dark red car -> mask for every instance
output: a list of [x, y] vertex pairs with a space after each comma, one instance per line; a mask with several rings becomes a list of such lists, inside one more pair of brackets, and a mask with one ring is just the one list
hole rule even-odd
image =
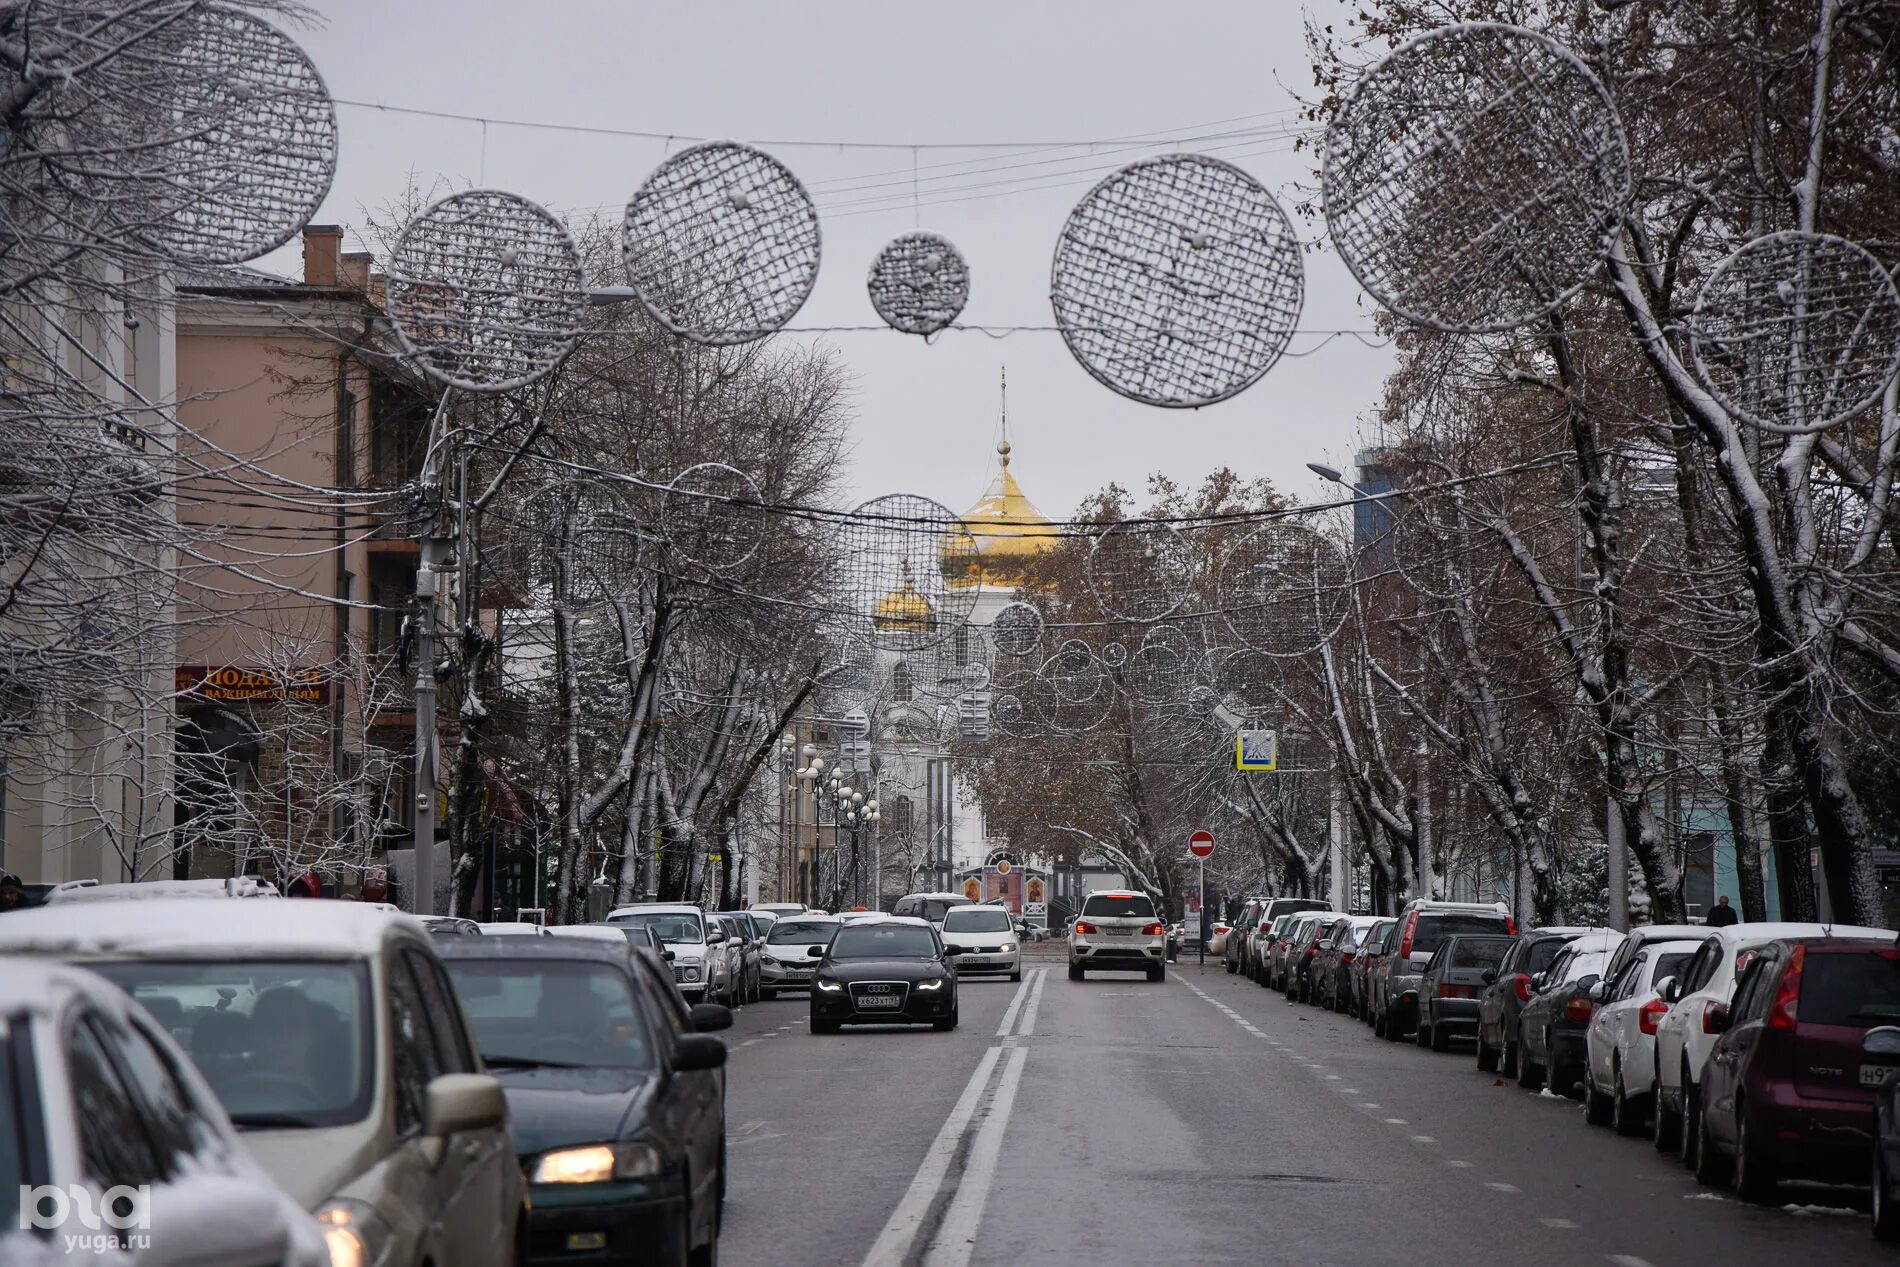
[[1771, 1200], [1782, 1178], [1865, 1183], [1871, 1171], [1875, 1093], [1895, 1068], [1895, 1057], [1862, 1051], [1867, 1029], [1900, 1022], [1900, 945], [1888, 940], [1814, 939], [1779, 940], [1762, 948], [1745, 971], [1727, 1008], [1715, 1004], [1705, 1022], [1722, 1030], [1699, 1082], [1697, 1178], [1712, 1185], [1732, 1180], [1745, 1200]]

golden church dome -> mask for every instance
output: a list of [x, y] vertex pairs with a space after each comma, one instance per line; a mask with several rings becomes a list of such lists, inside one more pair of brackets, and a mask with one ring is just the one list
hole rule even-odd
[[907, 559], [901, 562], [901, 582], [899, 587], [879, 599], [873, 610], [873, 625], [880, 629], [900, 629], [927, 631], [936, 625], [936, 613], [930, 601], [914, 586]]
[[[1000, 473], [983, 496], [961, 519], [965, 532], [939, 550], [946, 583], [955, 588], [985, 587], [1011, 590], [1027, 584], [1031, 561], [1057, 544], [1059, 533], [1028, 499], [1009, 470], [1011, 447], [1006, 439], [996, 446], [1001, 460]], [[971, 544], [976, 557], [971, 561]]]

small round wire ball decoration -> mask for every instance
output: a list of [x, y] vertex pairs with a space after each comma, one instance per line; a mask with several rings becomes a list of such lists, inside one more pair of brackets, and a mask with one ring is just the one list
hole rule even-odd
[[688, 468], [675, 477], [662, 497], [660, 529], [674, 555], [715, 573], [737, 568], [751, 558], [765, 539], [766, 521], [761, 492], [751, 476], [724, 463], [706, 462]]
[[630, 282], [648, 312], [670, 332], [697, 343], [714, 346], [753, 342], [783, 327], [803, 305], [815, 282], [821, 254], [818, 212], [804, 186], [788, 168], [762, 150], [724, 140], [695, 145], [664, 161], [632, 197], [624, 215], [623, 255]]
[[1073, 209], [1062, 231], [1052, 263], [1051, 296], [1056, 322], [1073, 356], [1103, 385], [1125, 397], [1156, 406], [1191, 408], [1212, 404], [1237, 394], [1266, 374], [1283, 352], [1299, 319], [1304, 285], [1299, 243], [1285, 212], [1265, 188], [1235, 165], [1202, 155], [1174, 154], [1129, 164], [1097, 184]]
[[447, 385], [478, 393], [505, 392], [530, 385], [552, 371], [578, 343], [587, 306], [581, 258], [565, 226], [539, 205], [506, 191], [482, 189], [452, 194], [429, 207], [406, 226], [390, 258], [387, 309], [405, 347], [425, 374]]
[[999, 609], [990, 624], [988, 630], [991, 642], [999, 654], [1014, 658], [1026, 657], [1035, 653], [1041, 646], [1044, 628], [1044, 618], [1036, 607], [1024, 601], [1012, 601]]
[[838, 579], [846, 606], [869, 624], [872, 640], [878, 649], [906, 651], [935, 645], [965, 626], [975, 603], [976, 590], [950, 586], [944, 578], [966, 573], [976, 565], [976, 544], [952, 512], [932, 499], [910, 494], [888, 494], [859, 505], [839, 525], [835, 551]]
[[1397, 48], [1358, 81], [1327, 131], [1322, 178], [1329, 235], [1355, 277], [1376, 300], [1407, 321], [1438, 330], [1469, 333], [1506, 331], [1540, 319], [1567, 302], [1608, 255], [1632, 192], [1631, 158], [1624, 128], [1608, 90], [1579, 58], [1552, 40], [1519, 27], [1484, 22], [1445, 26]]
[[970, 274], [966, 261], [950, 242], [937, 234], [915, 231], [892, 240], [879, 252], [870, 269], [867, 286], [871, 302], [882, 321], [902, 333], [930, 336], [952, 324], [969, 300]]
[[333, 100], [319, 72], [298, 44], [256, 15], [223, 6], [203, 6], [172, 27], [143, 32], [103, 68], [101, 88], [118, 98], [103, 104], [113, 168], [109, 181], [137, 191], [137, 234], [175, 260], [209, 265], [238, 263], [267, 253], [288, 241], [307, 223], [331, 188], [336, 171], [338, 129]]
[[1689, 326], [1692, 355], [1698, 376], [1732, 414], [1750, 425], [1777, 432], [1810, 432], [1838, 425], [1875, 404], [1900, 368], [1900, 293], [1879, 259], [1852, 241], [1829, 235], [1784, 231], [1752, 240], [1722, 262], [1701, 288]]
[[1094, 537], [1086, 566], [1088, 585], [1104, 612], [1117, 619], [1137, 623], [1154, 623], [1172, 613], [1184, 602], [1194, 582], [1198, 568], [1195, 550], [1179, 530], [1166, 523], [1141, 524], [1116, 523]]

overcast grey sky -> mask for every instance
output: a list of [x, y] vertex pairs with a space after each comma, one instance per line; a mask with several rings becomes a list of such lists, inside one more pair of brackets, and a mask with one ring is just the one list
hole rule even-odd
[[[961, 319], [972, 324], [1048, 326], [1048, 260], [1066, 213], [1097, 179], [1124, 162], [1181, 147], [1219, 154], [1256, 175], [1288, 206], [1315, 180], [1313, 150], [1294, 151], [1295, 103], [1288, 89], [1310, 84], [1300, 6], [1291, 0], [981, 0], [929, 5], [863, 0], [672, 0], [314, 0], [328, 25], [299, 35], [338, 98], [477, 115], [761, 142], [802, 177], [819, 204], [825, 252], [817, 287], [793, 326], [877, 326], [863, 280], [880, 245], [919, 224], [953, 240], [972, 266], [972, 298]], [[1311, 500], [1325, 488], [1303, 468], [1310, 459], [1347, 467], [1361, 422], [1374, 405], [1390, 355], [1351, 336], [1324, 341], [1323, 330], [1370, 330], [1370, 304], [1331, 253], [1308, 253], [1305, 315], [1286, 359], [1239, 398], [1196, 412], [1161, 410], [1120, 399], [1088, 377], [1055, 333], [946, 332], [933, 344], [887, 331], [801, 335], [835, 345], [855, 380], [853, 487], [857, 493], [918, 492], [964, 511], [994, 473], [998, 367], [1007, 364], [1015, 473], [1046, 514], [1061, 515], [1110, 479], [1138, 488], [1151, 470], [1190, 481], [1222, 462]], [[488, 126], [342, 106], [339, 179], [318, 220], [354, 225], [409, 181], [503, 187], [567, 213], [617, 212], [669, 148], [665, 141]], [[770, 143], [791, 140], [874, 142], [1063, 141], [1140, 135], [1154, 141], [1100, 150], [918, 150], [921, 210], [912, 209], [912, 149], [850, 149]], [[294, 247], [259, 263], [294, 274]], [[1311, 0], [1328, 19], [1338, 0]]]

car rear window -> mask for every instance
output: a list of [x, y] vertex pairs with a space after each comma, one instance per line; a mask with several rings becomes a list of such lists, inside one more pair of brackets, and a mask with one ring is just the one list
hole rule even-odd
[[1860, 953], [1827, 953], [1806, 955], [1803, 967], [1797, 1015], [1801, 1023], [1864, 1027], [1900, 1021], [1900, 950], [1885, 949]]
[[1574, 955], [1567, 962], [1563, 978], [1563, 982], [1574, 982], [1592, 974], [1600, 975], [1612, 955], [1608, 950], [1599, 952], [1585, 952]]
[[1660, 956], [1651, 979], [1654, 982], [1660, 982], [1668, 978], [1677, 976], [1684, 967], [1694, 956], [1694, 951], [1669, 952]]
[[1568, 944], [1565, 938], [1553, 937], [1538, 941], [1532, 945], [1528, 953], [1528, 962], [1522, 965], [1521, 970], [1530, 975], [1546, 970]]
[[1513, 943], [1508, 939], [1486, 939], [1460, 938], [1451, 949], [1451, 966], [1455, 968], [1496, 968]]
[[1097, 893], [1086, 898], [1082, 915], [1100, 918], [1136, 918], [1153, 919], [1155, 913], [1152, 901], [1146, 895], [1110, 895]]
[[1459, 914], [1419, 914], [1411, 948], [1413, 954], [1434, 952], [1448, 937], [1464, 935], [1504, 934], [1507, 926], [1503, 915]]

